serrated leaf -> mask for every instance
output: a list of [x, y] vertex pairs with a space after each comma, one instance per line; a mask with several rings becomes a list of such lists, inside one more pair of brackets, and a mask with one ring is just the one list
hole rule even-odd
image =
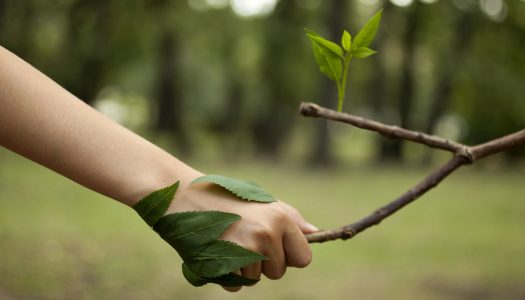
[[163, 217], [154, 225], [153, 229], [167, 242], [176, 249], [183, 259], [189, 255], [190, 250], [202, 246], [219, 238], [222, 234], [230, 225], [242, 218], [236, 214], [217, 211], [200, 211], [198, 212], [182, 212], [170, 214]]
[[343, 34], [341, 40], [341, 44], [344, 50], [346, 51], [350, 51], [351, 47], [351, 36], [349, 32], [345, 30], [344, 29]]
[[375, 37], [381, 20], [382, 14], [382, 10], [379, 10], [374, 16], [370, 18], [357, 35], [354, 39], [352, 47], [353, 49], [357, 49], [363, 47], [368, 47]]
[[197, 287], [202, 286], [208, 283], [212, 283], [219, 284], [225, 286], [248, 286], [253, 285], [260, 280], [247, 278], [240, 275], [234, 273], [230, 273], [217, 277], [212, 277], [208, 278], [202, 277], [192, 272], [184, 262], [182, 265], [182, 271], [184, 276], [192, 285]]
[[378, 52], [376, 51], [366, 47], [361, 47], [352, 51], [352, 53], [355, 57], [360, 58], [365, 58], [374, 54]]
[[254, 279], [250, 279], [234, 273], [230, 273], [214, 278], [206, 278], [209, 282], [219, 284], [225, 286], [250, 286], [255, 284], [260, 280]]
[[166, 212], [172, 200], [179, 185], [179, 181], [178, 181], [172, 185], [156, 191], [146, 196], [133, 206], [133, 208], [151, 228]]
[[231, 242], [222, 240], [217, 240], [208, 244], [204, 247], [195, 252], [195, 256], [183, 260], [192, 272], [202, 277], [217, 277], [237, 270], [252, 263], [267, 259], [267, 257]]
[[202, 286], [208, 283], [208, 280], [192, 272], [184, 262], [182, 265], [182, 272], [187, 281], [191, 283], [193, 286], [197, 287]]
[[238, 197], [242, 199], [250, 201], [263, 202], [274, 202], [275, 200], [273, 196], [260, 187], [248, 181], [240, 180], [227, 177], [220, 175], [206, 175], [195, 179], [190, 183], [193, 184], [204, 182], [209, 182], [214, 183], [220, 186], [229, 191]]

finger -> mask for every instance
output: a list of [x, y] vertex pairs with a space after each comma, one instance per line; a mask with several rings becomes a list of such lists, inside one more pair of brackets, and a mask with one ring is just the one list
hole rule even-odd
[[291, 224], [287, 229], [283, 238], [283, 245], [287, 264], [290, 266], [302, 268], [307, 266], [311, 261], [312, 257], [312, 253], [309, 245], [303, 233], [295, 224]]
[[[222, 286], [223, 289], [230, 292], [239, 292], [237, 291], [241, 290], [242, 286]], [[241, 270], [236, 270], [238, 271], [232, 272], [239, 275], [241, 275]]]
[[249, 265], [241, 269], [242, 273], [242, 277], [243, 276], [247, 278], [258, 280], [260, 279], [262, 269], [262, 265], [261, 262], [257, 262]]
[[264, 252], [269, 259], [262, 262], [262, 273], [270, 279], [280, 279], [284, 274], [286, 270], [286, 264], [284, 251], [281, 239], [277, 239], [267, 245], [268, 250]]
[[293, 221], [297, 224], [302, 232], [302, 233], [306, 234], [315, 232], [320, 230], [316, 226], [307, 222], [297, 209], [283, 202], [279, 202], [282, 203], [288, 212]]

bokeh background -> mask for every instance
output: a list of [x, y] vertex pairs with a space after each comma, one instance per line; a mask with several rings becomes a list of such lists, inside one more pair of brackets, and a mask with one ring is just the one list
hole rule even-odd
[[[306, 26], [335, 41], [346, 28], [353, 34], [381, 7], [385, 14], [373, 48], [380, 52], [368, 59], [351, 61], [345, 111], [472, 144], [476, 144], [525, 127], [525, 0], [382, 1], [376, 0], [203, 0], [171, 1], [42, 0], [34, 1], [0, 0], [0, 44], [22, 57], [90, 105], [206, 173], [217, 173], [253, 180], [300, 209], [311, 222], [325, 229], [354, 221], [403, 192], [449, 156], [421, 146], [389, 140], [342, 125], [297, 116], [300, 101], [312, 101], [334, 108], [336, 99], [336, 86], [319, 73], [303, 30]], [[313, 245], [314, 261], [306, 270], [293, 269], [280, 281], [264, 280], [256, 286], [232, 295], [213, 285], [195, 289], [182, 278], [179, 257], [128, 208], [86, 189], [4, 149], [0, 148], [0, 299], [446, 299], [525, 299], [525, 175], [524, 146], [458, 171], [436, 189], [380, 225], [349, 241]]]

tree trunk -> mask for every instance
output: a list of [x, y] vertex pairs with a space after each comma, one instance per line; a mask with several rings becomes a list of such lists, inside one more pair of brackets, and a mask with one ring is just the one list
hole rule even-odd
[[[331, 140], [329, 135], [328, 120], [320, 119], [316, 124], [313, 141], [312, 150], [309, 160], [310, 164], [316, 166], [330, 166], [335, 164], [335, 159], [332, 151]], [[324, 23], [327, 25], [328, 31], [327, 39], [334, 41], [339, 41], [343, 30], [347, 28], [348, 23], [344, 21], [348, 19], [347, 13], [349, 2], [344, 0], [336, 0], [329, 2], [329, 9], [325, 15]], [[337, 95], [334, 81], [333, 82], [323, 75], [320, 86], [321, 86], [319, 99], [322, 106], [329, 107], [335, 107]]]
[[175, 40], [175, 34], [171, 30], [164, 28], [160, 35], [157, 59], [157, 77], [155, 85], [156, 94], [155, 99], [157, 106], [157, 114], [156, 118], [155, 129], [161, 132], [167, 132], [173, 134], [176, 140], [175, 144], [182, 154], [188, 154], [190, 149], [188, 136], [184, 127], [184, 123], [182, 111], [183, 98], [180, 92], [180, 87], [177, 85], [178, 81], [178, 66], [177, 62], [178, 52], [177, 46]]
[[[410, 117], [413, 101], [414, 72], [414, 54], [416, 46], [417, 28], [420, 23], [421, 4], [417, 2], [412, 5], [411, 10], [407, 18], [407, 22], [402, 40], [402, 47], [404, 55], [401, 72], [401, 80], [399, 96], [399, 115], [401, 128], [410, 128]], [[402, 152], [402, 140], [385, 140], [381, 145], [381, 149], [380, 160], [399, 163], [403, 161]]]
[[289, 70], [295, 66], [293, 58], [297, 55], [295, 45], [300, 45], [303, 37], [297, 34], [297, 29], [304, 24], [302, 12], [298, 8], [295, 1], [280, 1], [270, 21], [267, 30], [265, 43], [265, 59], [262, 63], [262, 74], [267, 86], [267, 97], [265, 103], [261, 105], [250, 126], [251, 134], [257, 154], [266, 156], [274, 159], [279, 157], [281, 146], [288, 136], [294, 119], [290, 117], [296, 114], [297, 89], [296, 78], [291, 78]]

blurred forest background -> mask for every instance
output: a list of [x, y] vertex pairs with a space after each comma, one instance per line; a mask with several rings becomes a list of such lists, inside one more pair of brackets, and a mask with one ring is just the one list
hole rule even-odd
[[[309, 101], [335, 108], [336, 86], [319, 72], [303, 28], [309, 28], [337, 42], [344, 28], [354, 34], [378, 9], [384, 9], [382, 25], [372, 46], [379, 54], [351, 62], [345, 111], [472, 144], [482, 142], [525, 127], [525, 0], [517, 0], [195, 0], [182, 1], [97, 0], [0, 0], [0, 44], [26, 60], [84, 101], [125, 126], [141, 134], [202, 171], [255, 180], [302, 211], [311, 222], [327, 229], [357, 219], [404, 191], [447, 155], [412, 144], [389, 140], [339, 124], [300, 117], [297, 112], [300, 101]], [[523, 157], [525, 146], [457, 172], [441, 186], [379, 227], [350, 241], [313, 245], [314, 261], [307, 270], [292, 270], [279, 282], [266, 281], [232, 296], [213, 286], [196, 289], [187, 284], [180, 273], [180, 259], [131, 211], [0, 148], [0, 299], [350, 299], [525, 299], [525, 201]]]
[[[346, 111], [471, 143], [479, 143], [525, 127], [525, 54], [525, 2], [520, 0], [388, 1], [323, 1], [319, 0], [285, 1], [268, 0], [250, 1], [235, 0], [141, 1], [69, 0], [28, 1], [0, 0], [0, 43], [40, 69], [78, 97], [134, 130], [155, 136], [175, 147], [179, 156], [204, 155], [206, 149], [231, 159], [253, 155], [275, 159], [291, 156], [309, 164], [335, 165], [342, 160], [429, 161], [431, 155], [394, 142], [371, 136], [350, 138], [351, 131], [321, 121], [299, 120], [297, 109], [300, 101], [312, 101], [334, 108], [335, 85], [324, 78], [317, 69], [303, 27], [311, 28], [338, 42], [344, 27], [354, 34], [378, 8], [384, 8], [384, 18], [374, 48], [380, 53], [366, 60], [354, 60], [351, 64]], [[360, 151], [348, 150], [347, 146], [359, 145]], [[523, 150], [506, 154], [511, 158]]]

